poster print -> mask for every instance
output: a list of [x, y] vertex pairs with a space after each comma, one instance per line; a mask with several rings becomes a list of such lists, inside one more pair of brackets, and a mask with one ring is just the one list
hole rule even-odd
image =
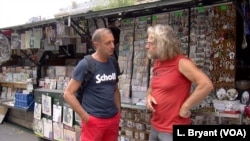
[[74, 111], [75, 122], [77, 122], [80, 126], [81, 124], [81, 119], [79, 115], [75, 112]]
[[34, 119], [33, 122], [33, 129], [35, 134], [41, 136], [43, 136], [44, 126], [43, 125], [43, 121], [38, 119]]
[[36, 28], [32, 30], [34, 31], [33, 32], [31, 37], [32, 37], [30, 41], [30, 47], [33, 48], [40, 48], [42, 35], [42, 28]]
[[9, 100], [11, 100], [12, 96], [13, 98], [12, 93], [12, 88], [10, 87], [8, 87], [7, 90], [6, 98]]
[[20, 35], [17, 33], [12, 33], [11, 36], [11, 49], [20, 49], [21, 47], [21, 35]]
[[52, 111], [51, 113], [52, 109], [52, 104], [51, 97], [46, 95], [42, 95], [42, 113], [47, 115], [50, 116], [51, 116], [51, 115]]
[[31, 40], [35, 39], [33, 38], [34, 36], [33, 35], [33, 31], [25, 31], [25, 48], [28, 49], [26, 48], [31, 48], [32, 46], [33, 45], [29, 43], [31, 43]]
[[21, 36], [21, 49], [26, 49], [25, 42], [25, 33], [22, 33]]
[[45, 118], [43, 118], [44, 130], [44, 136], [47, 138], [52, 139], [53, 137], [52, 122], [52, 120]]
[[69, 126], [72, 127], [73, 125], [73, 110], [70, 108], [66, 106], [64, 106], [63, 109], [63, 122], [64, 124]]
[[35, 102], [34, 111], [34, 118], [37, 119], [41, 119], [41, 117], [42, 107], [40, 103]]
[[69, 127], [65, 126], [64, 129], [64, 141], [76, 141], [76, 134], [73, 128], [71, 127]]
[[75, 131], [76, 141], [80, 141], [81, 135], [81, 127], [76, 125], [73, 127], [75, 127]]
[[59, 141], [63, 141], [63, 123], [55, 122], [53, 122], [53, 136], [54, 140]]
[[61, 122], [62, 114], [62, 106], [55, 104], [53, 104], [53, 121], [57, 122]]
[[35, 46], [35, 36], [33, 31], [31, 31], [29, 41], [29, 46], [30, 48], [34, 48]]
[[8, 89], [7, 87], [2, 87], [2, 90], [0, 96], [1, 99], [5, 99], [7, 97], [7, 93]]

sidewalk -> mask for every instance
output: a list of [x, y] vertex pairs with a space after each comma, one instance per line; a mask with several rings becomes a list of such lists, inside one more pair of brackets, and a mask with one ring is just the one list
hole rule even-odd
[[17, 125], [13, 123], [7, 122], [2, 122], [4, 123], [0, 124], [0, 141], [43, 141], [35, 135], [32, 130], [28, 129], [25, 128]]

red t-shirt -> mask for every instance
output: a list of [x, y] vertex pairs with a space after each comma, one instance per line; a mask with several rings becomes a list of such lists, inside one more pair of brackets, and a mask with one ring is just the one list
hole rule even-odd
[[157, 104], [153, 105], [156, 111], [153, 114], [151, 121], [151, 123], [157, 130], [165, 132], [172, 133], [173, 131], [172, 125], [189, 124], [190, 124], [190, 118], [183, 118], [179, 116], [179, 111], [181, 106], [184, 102], [189, 96], [190, 95], [191, 81], [190, 81], [183, 75], [179, 72], [178, 65], [180, 59], [184, 58], [188, 59], [187, 57], [180, 55], [170, 60], [162, 61], [155, 61], [154, 65], [152, 78], [151, 83], [152, 91], [152, 95], [156, 100]]

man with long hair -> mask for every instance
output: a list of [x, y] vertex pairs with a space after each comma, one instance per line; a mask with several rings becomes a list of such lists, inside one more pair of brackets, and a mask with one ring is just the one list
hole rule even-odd
[[[176, 35], [174, 31], [171, 26], [165, 25], [160, 25], [160, 24], [148, 28], [147, 32], [148, 36], [146, 47], [147, 52], [150, 59], [154, 60], [153, 67], [152, 76], [150, 81], [150, 85], [147, 92], [147, 108], [152, 111], [151, 128], [149, 139], [151, 141], [172, 141], [173, 139], [172, 132], [173, 134], [173, 125], [177, 125], [190, 124], [191, 108], [202, 101], [213, 89], [212, 81], [199, 69], [196, 66], [192, 61], [181, 53], [180, 46], [180, 42]], [[191, 83], [197, 84], [195, 89], [190, 95]]]

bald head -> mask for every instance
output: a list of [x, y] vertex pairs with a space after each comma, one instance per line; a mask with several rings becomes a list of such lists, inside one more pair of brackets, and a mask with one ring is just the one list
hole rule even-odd
[[109, 33], [107, 34], [112, 34], [112, 32], [107, 28], [100, 28], [96, 30], [95, 31], [92, 36], [92, 42], [97, 42], [101, 40], [102, 35], [106, 33], [106, 34]]

